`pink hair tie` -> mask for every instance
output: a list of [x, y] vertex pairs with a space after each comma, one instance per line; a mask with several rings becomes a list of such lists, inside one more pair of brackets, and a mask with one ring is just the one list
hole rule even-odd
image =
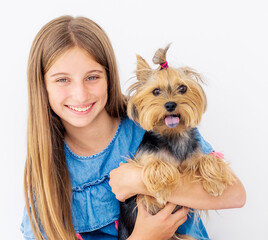
[[76, 235], [79, 240], [83, 240], [83, 239], [79, 233], [76, 234]]
[[116, 220], [115, 222], [115, 226], [116, 230], [118, 230], [119, 224], [119, 220]]
[[212, 151], [210, 154], [211, 154], [217, 157], [217, 158], [222, 159], [224, 158], [224, 154], [223, 154], [219, 152]]
[[162, 70], [163, 69], [167, 69], [168, 68], [168, 64], [166, 60], [164, 63], [160, 64]]

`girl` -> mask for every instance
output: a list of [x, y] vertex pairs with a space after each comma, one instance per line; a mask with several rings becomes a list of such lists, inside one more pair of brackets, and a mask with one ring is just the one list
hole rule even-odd
[[[115, 58], [112, 47], [106, 35], [98, 25], [87, 18], [65, 16], [53, 20], [44, 26], [37, 35], [33, 43], [29, 57], [28, 72], [29, 110], [27, 140], [27, 154], [24, 184], [26, 207], [21, 229], [26, 239], [77, 239], [76, 233], [81, 233], [83, 239], [117, 239], [117, 233], [115, 221], [119, 218], [119, 204], [111, 190], [109, 183], [111, 169], [117, 169], [112, 172], [110, 183], [119, 200], [123, 200], [138, 193], [147, 193], [141, 180], [139, 170], [125, 164], [118, 168], [119, 164], [125, 157], [134, 155], [145, 132], [126, 117], [126, 101], [120, 90], [118, 73]], [[242, 184], [238, 181], [236, 185], [228, 188], [222, 197], [215, 199], [204, 193], [201, 186], [188, 183], [174, 193], [166, 207], [155, 216], [148, 215], [139, 203], [137, 223], [130, 239], [168, 239], [180, 225], [180, 230], [197, 238], [208, 238], [201, 221], [197, 224], [193, 224], [193, 218], [184, 223], [187, 218], [188, 208], [184, 208], [174, 214], [171, 214], [176, 204], [205, 209], [242, 206], [245, 198]], [[211, 152], [211, 147], [199, 136], [204, 151]], [[187, 187], [196, 189], [196, 194], [189, 193]]]

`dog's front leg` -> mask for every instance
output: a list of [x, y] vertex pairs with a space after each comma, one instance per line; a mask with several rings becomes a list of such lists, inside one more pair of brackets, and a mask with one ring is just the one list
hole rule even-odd
[[148, 190], [157, 200], [161, 204], [166, 204], [167, 200], [175, 186], [179, 183], [180, 175], [176, 165], [172, 163], [164, 160], [156, 153], [144, 153], [139, 160], [138, 164], [142, 166], [142, 179]]
[[206, 155], [202, 154], [198, 154], [190, 159], [188, 159], [182, 163], [181, 168], [184, 168], [183, 172], [186, 176], [190, 176], [194, 181], [201, 181], [205, 190], [209, 193], [214, 196], [220, 196], [228, 185], [232, 185], [236, 181], [234, 177], [228, 164], [222, 159], [212, 154]]

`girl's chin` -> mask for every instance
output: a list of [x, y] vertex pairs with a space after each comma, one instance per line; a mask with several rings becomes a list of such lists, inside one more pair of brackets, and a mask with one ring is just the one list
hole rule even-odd
[[76, 121], [78, 122], [68, 121], [62, 121], [64, 126], [64, 127], [68, 129], [69, 127], [76, 128], [85, 128], [89, 126], [90, 126], [91, 122], [84, 122], [78, 121], [80, 122]]

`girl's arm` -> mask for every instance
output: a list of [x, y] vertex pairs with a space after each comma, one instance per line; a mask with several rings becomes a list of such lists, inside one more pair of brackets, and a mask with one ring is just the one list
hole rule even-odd
[[[216, 209], [239, 208], [245, 205], [246, 199], [246, 193], [242, 183], [235, 175], [237, 182], [230, 186], [228, 186], [222, 195], [218, 197], [215, 197], [206, 192], [200, 182], [189, 182], [182, 178], [178, 187], [172, 194], [169, 201], [175, 204], [185, 206], [196, 209]], [[137, 194], [141, 194], [150, 195], [142, 180], [141, 175], [141, 169], [128, 163], [124, 163], [117, 168], [111, 171], [110, 176], [110, 184], [115, 195], [118, 200], [124, 201], [128, 198]]]
[[239, 179], [234, 175], [237, 181], [233, 185], [229, 185], [225, 190], [221, 196], [215, 197], [206, 192], [200, 182], [191, 182], [184, 180], [186, 179], [181, 179], [180, 185], [172, 194], [169, 201], [183, 206], [187, 206], [195, 209], [210, 210], [222, 209], [235, 208], [239, 208], [243, 207], [246, 201], [246, 193], [243, 185]]

